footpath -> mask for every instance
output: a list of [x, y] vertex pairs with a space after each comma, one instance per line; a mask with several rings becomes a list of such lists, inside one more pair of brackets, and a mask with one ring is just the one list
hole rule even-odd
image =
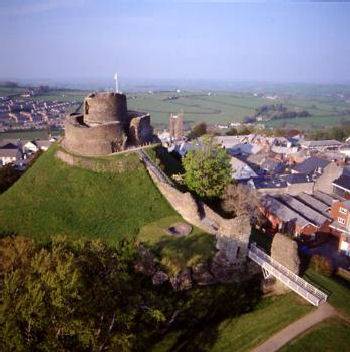
[[337, 315], [336, 311], [331, 305], [327, 303], [323, 303], [315, 310], [289, 325], [271, 337], [266, 341], [252, 350], [252, 352], [273, 352], [277, 351], [286, 344], [315, 325], [328, 318]]

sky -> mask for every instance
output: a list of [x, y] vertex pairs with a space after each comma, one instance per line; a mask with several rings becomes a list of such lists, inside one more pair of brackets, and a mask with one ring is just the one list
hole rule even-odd
[[116, 71], [120, 76], [132, 79], [176, 79], [180, 80], [209, 79], [232, 81], [298, 82], [323, 83], [350, 83], [350, 1], [331, 2], [265, 1], [246, 2], [232, 1], [219, 2], [214, 0], [170, 1], [74, 0], [0, 0], [0, 79], [29, 79], [46, 78], [54, 80], [100, 78], [113, 77]]

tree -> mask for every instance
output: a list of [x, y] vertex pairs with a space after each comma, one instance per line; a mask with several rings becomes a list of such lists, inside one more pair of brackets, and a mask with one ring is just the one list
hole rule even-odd
[[[249, 310], [257, 301], [260, 294], [259, 287], [254, 279], [238, 284], [212, 285], [205, 287], [197, 287], [181, 292], [174, 292], [169, 284], [154, 287], [150, 278], [139, 272], [135, 272], [135, 264], [139, 259], [140, 246], [133, 240], [121, 240], [113, 247], [100, 240], [72, 239], [61, 237], [43, 245], [36, 244], [30, 239], [18, 236], [0, 238], [0, 351], [68, 351], [87, 352], [118, 351], [122, 352], [151, 350], [152, 345], [164, 336], [165, 331], [182, 333], [183, 325], [193, 335], [211, 322], [216, 322]], [[183, 337], [180, 333], [179, 338], [182, 344]], [[190, 350], [199, 350], [196, 345]]]
[[68, 351], [128, 351], [133, 350], [137, 343], [136, 332], [144, 329], [145, 332], [155, 330], [165, 318], [157, 298], [154, 294], [149, 292], [141, 277], [133, 271], [133, 261], [136, 255], [136, 247], [134, 241], [121, 241], [115, 249], [100, 241], [77, 240], [73, 241], [63, 238], [54, 239], [50, 246], [39, 247], [30, 240], [19, 237], [8, 237], [0, 241], [0, 253], [4, 256], [0, 262], [1, 275], [0, 280], [0, 351]]
[[259, 210], [259, 199], [255, 192], [246, 186], [238, 184], [229, 184], [225, 189], [223, 196], [222, 204], [222, 208], [233, 216], [249, 216], [252, 224], [260, 223], [262, 220], [262, 216]]
[[225, 188], [232, 181], [231, 172], [230, 158], [226, 151], [226, 150], [215, 144], [213, 138], [209, 136], [205, 136], [203, 139], [203, 143], [200, 149], [188, 152], [183, 161], [185, 172], [184, 181], [188, 188], [202, 197], [209, 198], [221, 196]]
[[194, 126], [193, 127], [190, 133], [189, 138], [192, 139], [198, 138], [206, 134], [207, 132], [207, 125], [205, 122], [202, 122], [198, 123]]

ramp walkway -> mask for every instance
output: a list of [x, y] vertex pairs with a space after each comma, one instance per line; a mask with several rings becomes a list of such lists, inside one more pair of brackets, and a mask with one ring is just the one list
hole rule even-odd
[[267, 254], [262, 250], [255, 245], [256, 244], [251, 244], [248, 253], [248, 257], [260, 266], [262, 267], [265, 279], [266, 277], [273, 276], [299, 295], [315, 306], [318, 306], [322, 303], [326, 302], [328, 296], [320, 290], [315, 287], [311, 284], [294, 273]]

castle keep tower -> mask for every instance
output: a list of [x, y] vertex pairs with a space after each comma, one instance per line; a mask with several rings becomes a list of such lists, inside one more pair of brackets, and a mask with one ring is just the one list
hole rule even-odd
[[127, 106], [126, 95], [119, 93], [115, 93], [104, 92], [100, 93], [93, 93], [85, 98], [83, 106], [83, 113], [74, 113], [67, 117], [65, 121], [65, 136], [62, 143], [63, 147], [74, 153], [85, 155], [102, 155], [124, 150], [128, 147], [133, 146], [137, 146], [154, 141], [154, 137], [149, 114], [127, 110]]

